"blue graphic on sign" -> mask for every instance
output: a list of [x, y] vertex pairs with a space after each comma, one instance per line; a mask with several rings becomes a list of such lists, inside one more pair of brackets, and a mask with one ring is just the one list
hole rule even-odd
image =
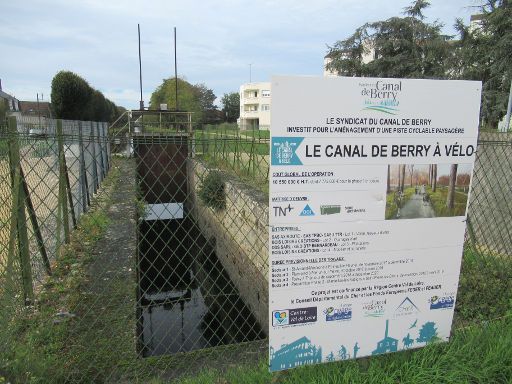
[[312, 341], [306, 337], [302, 337], [288, 344], [283, 344], [280, 349], [276, 350], [272, 347], [270, 347], [270, 370], [274, 371], [286, 369], [307, 364], [311, 364], [320, 363], [322, 360], [322, 347], [318, 348], [310, 342]]
[[453, 308], [455, 303], [455, 299], [454, 296], [439, 297], [435, 296], [430, 299], [430, 309], [433, 310], [438, 309]]
[[271, 154], [271, 165], [302, 165], [301, 161], [295, 152], [297, 150], [304, 138], [300, 137], [272, 137]]
[[348, 307], [336, 308], [336, 309], [332, 307], [326, 309], [324, 312], [326, 316], [325, 320], [328, 321], [342, 321], [351, 320], [352, 316], [352, 312], [351, 307], [347, 306]]
[[390, 352], [396, 352], [397, 350], [398, 344], [398, 340], [389, 336], [388, 335], [389, 324], [389, 320], [386, 320], [386, 324], [384, 338], [380, 341], [377, 343], [377, 347], [373, 352], [372, 350], [372, 355], [376, 355], [385, 353]]
[[314, 216], [315, 214], [309, 205], [308, 203], [304, 208], [300, 214], [300, 216]]
[[421, 328], [419, 331], [419, 335], [417, 339], [416, 338], [416, 342], [421, 343], [425, 343], [427, 344], [432, 342], [436, 340], [438, 335], [437, 334], [437, 330], [436, 323], [434, 322], [426, 322]]

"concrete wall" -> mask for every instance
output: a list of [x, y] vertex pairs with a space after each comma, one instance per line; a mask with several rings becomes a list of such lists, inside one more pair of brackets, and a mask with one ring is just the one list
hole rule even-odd
[[189, 158], [187, 165], [187, 171], [189, 179], [189, 198], [187, 202], [187, 208], [191, 211], [203, 234], [207, 238], [215, 241], [215, 252], [238, 290], [245, 303], [251, 310], [265, 332], [268, 336], [268, 204], [266, 195], [232, 179], [227, 179], [225, 188], [226, 198], [226, 208], [222, 210], [214, 210], [206, 206], [197, 195], [199, 189], [203, 180], [209, 172], [201, 163]]

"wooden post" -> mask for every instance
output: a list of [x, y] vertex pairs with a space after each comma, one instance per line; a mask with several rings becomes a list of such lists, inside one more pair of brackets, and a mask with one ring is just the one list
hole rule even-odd
[[[13, 200], [11, 215], [11, 227], [8, 254], [8, 263], [7, 273], [11, 274], [14, 257], [14, 249], [17, 240], [24, 298], [25, 305], [29, 305], [34, 301], [34, 296], [31, 264], [30, 259], [28, 233], [26, 223], [24, 194], [22, 182], [21, 167], [16, 117], [9, 117], [9, 155], [11, 175], [11, 181]], [[13, 283], [10, 275], [8, 282]]]
[[66, 164], [64, 148], [64, 140], [63, 133], [62, 120], [58, 118], [57, 123], [57, 137], [58, 143], [59, 165], [59, 203], [61, 207], [62, 218], [62, 222], [64, 229], [64, 239], [65, 243], [69, 243], [70, 239], [69, 224], [69, 217], [67, 195], [66, 188], [67, 190], [66, 179]]

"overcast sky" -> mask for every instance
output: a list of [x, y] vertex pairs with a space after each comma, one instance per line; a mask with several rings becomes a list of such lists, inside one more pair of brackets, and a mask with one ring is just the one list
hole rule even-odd
[[[203, 83], [214, 91], [219, 98], [225, 93], [239, 90], [239, 85], [249, 81], [249, 63], [252, 69], [252, 81], [270, 81], [271, 75], [322, 75], [323, 58], [329, 45], [352, 34], [354, 29], [366, 22], [380, 20], [398, 15], [411, 0], [214, 0], [184, 0], [180, 1], [160, 0], [137, 1], [133, 0], [28, 0], [24, 1], [2, 1], [0, 16], [0, 76], [4, 91], [22, 100], [36, 100], [36, 93], [44, 94], [44, 99], [49, 100], [52, 77], [60, 70], [70, 70], [80, 75], [114, 102], [127, 108], [138, 108], [139, 90], [137, 23], [141, 25], [143, 96], [147, 106], [152, 92], [163, 79], [174, 75], [174, 63], [172, 42], [173, 26], [177, 26], [178, 46], [178, 75], [193, 83]], [[453, 25], [455, 18], [460, 16], [467, 24], [478, 0], [431, 0], [431, 7], [426, 11], [427, 21], [438, 20], [445, 24], [444, 33], [454, 34]]]

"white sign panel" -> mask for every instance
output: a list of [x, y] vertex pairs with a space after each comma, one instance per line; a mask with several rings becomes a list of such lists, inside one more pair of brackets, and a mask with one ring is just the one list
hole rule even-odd
[[400, 79], [276, 77], [272, 80], [272, 100], [270, 194], [269, 330], [270, 370], [275, 371], [303, 365], [368, 356], [425, 346], [429, 342], [448, 340], [454, 311], [464, 237], [466, 212], [477, 141], [481, 87], [481, 82]]

